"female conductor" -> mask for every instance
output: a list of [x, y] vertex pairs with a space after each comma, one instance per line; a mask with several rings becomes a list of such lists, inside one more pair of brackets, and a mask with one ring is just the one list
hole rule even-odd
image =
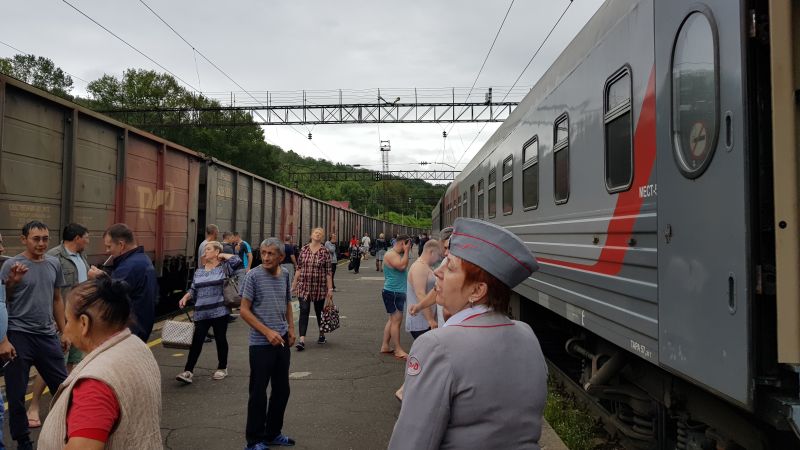
[[389, 449], [429, 449], [494, 448], [539, 449], [543, 409], [545, 404], [547, 369], [537, 338], [527, 324], [509, 319], [507, 315], [511, 289], [539, 268], [535, 258], [519, 238], [499, 226], [479, 220], [458, 218], [450, 242], [449, 255], [435, 272], [436, 279], [437, 303], [453, 314], [444, 325], [419, 337], [414, 343], [407, 361], [403, 404], [390, 441]]

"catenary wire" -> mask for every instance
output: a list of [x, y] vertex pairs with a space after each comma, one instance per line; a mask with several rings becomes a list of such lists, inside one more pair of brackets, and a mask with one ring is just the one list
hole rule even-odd
[[[533, 54], [526, 65], [520, 73], [512, 85], [511, 89], [513, 89], [527, 70], [535, 58], [546, 43], [573, 3], [573, 0], [570, 0], [569, 4], [568, 4], [546, 36], [535, 52]], [[489, 123], [487, 121], [473, 139], [469, 145], [464, 151], [455, 164], [457, 166]], [[501, 102], [505, 101], [508, 94], [506, 94]]]
[[[144, 6], [185, 43], [202, 58], [234, 84], [256, 102], [259, 101], [250, 92], [243, 87], [235, 80], [194, 46], [163, 18], [155, 11], [143, 0], [139, 0], [142, 5]], [[253, 111], [264, 123], [268, 122], [258, 111], [254, 110]], [[312, 142], [313, 145], [325, 156], [331, 159], [316, 143]], [[290, 125], [290, 128], [305, 138], [305, 135], [294, 127]]]
[[201, 92], [191, 84], [187, 82], [177, 75], [137, 48], [91, 17], [75, 6], [67, 0], [61, 0], [65, 3], [79, 13], [119, 40], [138, 53], [186, 85], [199, 94]]
[[[12, 49], [21, 54], [22, 54], [33, 56], [37, 56], [31, 53], [27, 52], [26, 52], [3, 41], [0, 41], [0, 45], [1, 44]], [[88, 85], [89, 81], [70, 73], [66, 71], [63, 71], [66, 73], [71, 77], [83, 82]]]

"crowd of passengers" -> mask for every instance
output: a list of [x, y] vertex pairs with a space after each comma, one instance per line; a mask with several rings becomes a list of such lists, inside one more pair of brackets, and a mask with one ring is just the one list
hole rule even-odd
[[[20, 450], [34, 448], [29, 429], [41, 426], [37, 444], [38, 449], [161, 449], [161, 375], [147, 342], [153, 327], [158, 288], [154, 266], [126, 224], [114, 224], [101, 236], [109, 259], [99, 268], [89, 264], [84, 254], [90, 239], [87, 228], [72, 223], [63, 230], [61, 243], [48, 251], [50, 231], [43, 222], [31, 221], [21, 229], [22, 254], [5, 258], [0, 235], [0, 354], [5, 372], [10, 434]], [[534, 256], [520, 238], [502, 228], [476, 219], [459, 219], [436, 240], [419, 237], [419, 257], [411, 264], [412, 238], [404, 235], [370, 241], [368, 234], [348, 246], [350, 260], [376, 256], [376, 270], [385, 272], [381, 296], [388, 315], [380, 351], [405, 361], [405, 382], [394, 395], [403, 403], [388, 447], [394, 449], [477, 448], [538, 448], [546, 390], [546, 367], [539, 344], [529, 325], [508, 318], [511, 289], [539, 269]], [[326, 237], [323, 228], [313, 229], [310, 241], [299, 249], [287, 238], [266, 238], [257, 248], [260, 264], [253, 267], [253, 250], [237, 233], [221, 232], [211, 224], [198, 250], [198, 265], [190, 288], [178, 303], [181, 308], [194, 304], [194, 335], [184, 371], [175, 377], [182, 383], [192, 384], [194, 366], [212, 329], [219, 363], [211, 379], [222, 380], [227, 376], [228, 344], [226, 334], [232, 311], [224, 303], [223, 286], [227, 277], [239, 278], [242, 320], [250, 326], [249, 341], [250, 382], [245, 433], [246, 450], [263, 450], [273, 446], [295, 446], [295, 440], [283, 433], [283, 418], [289, 399], [290, 350], [303, 351], [312, 304], [320, 330], [317, 344], [327, 342], [320, 323], [322, 310], [333, 302], [338, 251], [335, 233]], [[38, 399], [46, 385], [54, 395], [44, 424], [39, 420]], [[35, 365], [38, 375], [31, 409], [24, 409], [31, 366]], [[414, 342], [408, 353], [400, 345], [400, 328], [404, 318]], [[300, 314], [296, 334], [291, 299], [298, 297]], [[0, 449], [4, 448], [0, 426]]]

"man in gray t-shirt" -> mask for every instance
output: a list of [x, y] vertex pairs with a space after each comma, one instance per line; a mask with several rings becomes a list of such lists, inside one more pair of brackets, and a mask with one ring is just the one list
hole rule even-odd
[[[270, 238], [262, 242], [260, 249], [262, 264], [248, 272], [241, 287], [241, 317], [251, 327], [249, 351], [250, 373], [248, 409], [246, 424], [246, 437], [248, 448], [254, 448], [259, 443], [278, 446], [294, 445], [294, 440], [282, 434], [284, 412], [289, 399], [289, 381], [290, 349], [295, 339], [293, 314], [290, 302], [290, 283], [288, 273], [279, 265], [284, 257], [284, 245], [277, 238]], [[271, 383], [271, 394], [267, 400], [267, 385]]]
[[70, 348], [68, 339], [56, 335], [56, 328], [62, 333], [65, 325], [65, 308], [60, 288], [65, 284], [60, 263], [56, 258], [45, 254], [49, 241], [49, 230], [45, 224], [37, 221], [31, 221], [22, 228], [22, 241], [26, 251], [5, 262], [0, 270], [0, 280], [5, 283], [7, 308], [9, 315], [9, 326], [6, 339], [0, 342], [0, 355], [11, 355], [12, 359], [5, 370], [6, 389], [9, 407], [9, 426], [12, 438], [18, 442], [18, 448], [32, 448], [25, 405], [25, 396], [29, 380], [30, 366], [35, 366], [51, 391], [55, 392], [67, 376], [63, 352]]

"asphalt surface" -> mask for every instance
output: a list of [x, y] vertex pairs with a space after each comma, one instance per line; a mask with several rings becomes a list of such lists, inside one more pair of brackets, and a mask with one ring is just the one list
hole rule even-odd
[[[342, 321], [340, 329], [328, 335], [328, 344], [316, 345], [318, 334], [312, 312], [305, 352], [292, 351], [290, 373], [291, 394], [285, 416], [283, 433], [297, 440], [296, 449], [384, 449], [388, 443], [401, 405], [393, 395], [403, 381], [405, 362], [379, 352], [383, 330], [387, 317], [380, 296], [383, 280], [382, 273], [375, 271], [373, 259], [362, 262], [360, 274], [353, 274], [340, 264], [336, 277], [337, 290], [334, 300], [340, 310]], [[210, 378], [217, 364], [215, 343], [205, 344], [191, 385], [184, 385], [173, 378], [183, 369], [188, 351], [165, 348], [158, 343], [159, 333], [153, 333], [152, 349], [161, 368], [162, 380], [162, 432], [165, 448], [173, 450], [193, 449], [216, 450], [240, 449], [244, 447], [248, 380], [249, 375], [247, 325], [240, 319], [230, 325], [228, 332], [229, 351], [228, 378], [216, 382]], [[546, 449], [567, 449], [546, 423], [540, 445]], [[403, 331], [400, 340], [406, 350], [410, 349], [411, 337]], [[51, 396], [45, 395], [42, 404], [44, 414]], [[11, 444], [6, 424], [5, 443]]]

